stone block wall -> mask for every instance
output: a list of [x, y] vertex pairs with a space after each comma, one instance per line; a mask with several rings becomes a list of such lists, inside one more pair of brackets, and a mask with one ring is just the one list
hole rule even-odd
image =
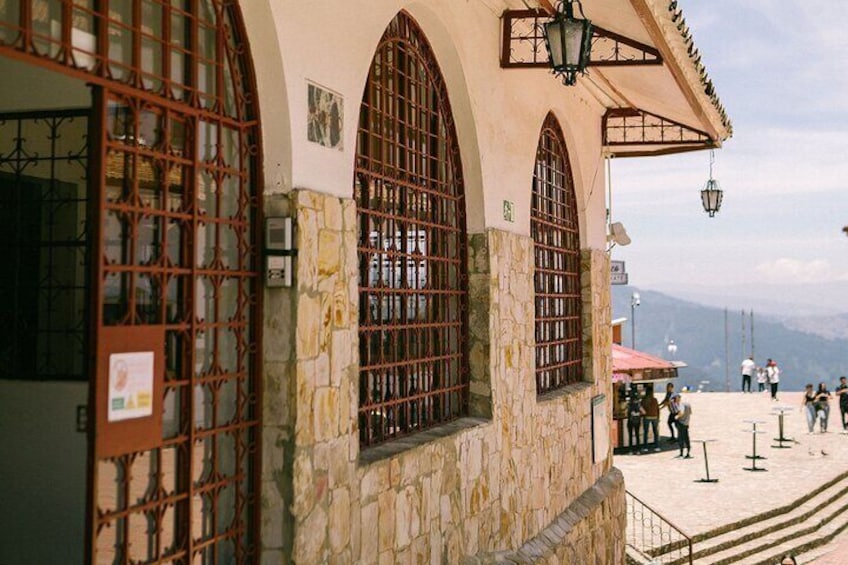
[[[494, 229], [469, 237], [471, 417], [363, 452], [359, 448], [357, 424], [358, 395], [357, 336], [358, 282], [355, 202], [299, 189], [290, 196], [297, 227], [297, 255], [294, 290], [268, 289], [266, 307], [262, 522], [263, 559], [267, 562], [326, 563], [457, 563], [466, 558], [501, 551], [515, 551], [554, 523], [611, 472], [609, 452], [596, 463], [592, 461], [591, 398], [610, 389], [608, 352], [610, 340], [608, 285], [609, 264], [604, 252], [586, 252], [583, 257], [587, 358], [586, 380], [541, 398], [535, 394], [532, 239]], [[608, 546], [591, 550], [624, 554], [617, 508], [623, 513], [624, 490], [611, 489], [607, 494], [609, 510], [574, 525], [575, 535], [587, 527]]]
[[541, 532], [523, 544], [518, 550], [483, 553], [463, 559], [462, 565], [481, 565], [493, 563], [520, 564], [536, 564], [603, 565], [625, 563], [623, 551], [626, 522], [626, 509], [623, 474], [615, 468], [606, 474], [590, 489], [586, 491]]

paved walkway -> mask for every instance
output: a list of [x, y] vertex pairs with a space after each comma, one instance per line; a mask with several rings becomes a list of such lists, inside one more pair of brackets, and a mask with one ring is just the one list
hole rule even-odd
[[[779, 394], [779, 402], [773, 402], [766, 393], [683, 393], [684, 400], [692, 405], [691, 431], [693, 459], [676, 459], [677, 450], [665, 445], [663, 451], [638, 454], [615, 454], [614, 463], [624, 474], [627, 489], [689, 535], [703, 533], [721, 525], [737, 521], [789, 503], [848, 469], [848, 435], [842, 434], [838, 402], [831, 402], [829, 433], [808, 435], [805, 415], [800, 406], [802, 392]], [[841, 539], [817, 553], [816, 565], [845, 565], [848, 561], [848, 541]], [[767, 433], [757, 434], [757, 453], [767, 458], [757, 461], [757, 466], [768, 470], [760, 472], [745, 471], [744, 467], [751, 467], [752, 441], [751, 424], [745, 420], [758, 420], [757, 428]], [[786, 449], [777, 449], [778, 417], [774, 411], [778, 407], [789, 408], [784, 417], [784, 436], [794, 439]], [[707, 445], [710, 477], [720, 479], [716, 484], [694, 482], [705, 476], [703, 448], [697, 439], [715, 439]], [[667, 413], [664, 409], [661, 414], [662, 432], [669, 433], [664, 423]]]

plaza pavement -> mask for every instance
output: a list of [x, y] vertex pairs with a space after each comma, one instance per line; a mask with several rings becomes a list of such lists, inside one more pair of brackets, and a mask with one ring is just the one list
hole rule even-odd
[[[832, 400], [828, 433], [808, 435], [805, 413], [801, 409], [802, 392], [778, 393], [779, 402], [772, 401], [767, 393], [691, 393], [682, 393], [683, 400], [693, 406], [689, 432], [692, 439], [692, 459], [676, 459], [677, 447], [664, 442], [662, 451], [636, 454], [615, 453], [614, 464], [624, 473], [626, 489], [691, 536], [788, 504], [848, 469], [848, 435], [842, 434], [838, 402]], [[814, 553], [816, 565], [845, 565], [848, 561], [848, 536], [837, 536], [837, 540]], [[761, 472], [745, 471], [743, 467], [751, 467], [752, 440], [751, 425], [745, 420], [760, 420], [757, 429], [766, 432], [757, 435], [757, 454], [767, 458], [757, 461], [757, 466], [768, 470]], [[790, 448], [777, 450], [778, 418], [774, 410], [777, 406], [791, 408], [784, 416], [784, 437], [794, 438]], [[717, 440], [707, 445], [710, 477], [719, 479], [718, 483], [700, 483], [695, 481], [705, 477], [703, 446], [697, 439]], [[662, 442], [668, 439], [667, 412], [662, 409], [660, 417]]]

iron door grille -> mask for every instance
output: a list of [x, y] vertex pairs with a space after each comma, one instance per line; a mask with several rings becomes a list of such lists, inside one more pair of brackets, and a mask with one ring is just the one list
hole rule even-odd
[[582, 312], [580, 258], [580, 241], [575, 192], [563, 135], [556, 118], [550, 113], [544, 122], [537, 150], [533, 181], [531, 216], [531, 232], [534, 243], [535, 333], [536, 344], [535, 349], [537, 394], [542, 394], [581, 380], [583, 375], [582, 356]]
[[360, 112], [354, 188], [358, 214], [360, 384], [359, 389], [359, 431], [362, 446], [371, 446], [466, 415], [468, 402], [467, 317], [467, 275], [465, 217], [460, 157], [447, 91], [434, 56], [416, 23], [402, 11], [388, 26], [372, 62]]
[[260, 407], [256, 381], [260, 320], [257, 231], [260, 209], [259, 125], [254, 80], [238, 3], [231, 0], [0, 0], [0, 54], [85, 80], [95, 91], [89, 154], [95, 214], [92, 288], [94, 337], [103, 328], [158, 326], [164, 329], [165, 368], [161, 443], [153, 449], [111, 457], [91, 456], [88, 557], [92, 562], [131, 563], [257, 563], [257, 491]]

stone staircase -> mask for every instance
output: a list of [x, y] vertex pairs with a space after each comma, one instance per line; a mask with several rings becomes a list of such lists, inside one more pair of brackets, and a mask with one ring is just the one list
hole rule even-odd
[[[845, 472], [787, 505], [692, 537], [693, 548], [692, 562], [699, 565], [721, 565], [730, 564], [753, 565], [775, 565], [786, 554], [794, 555], [800, 564], [806, 562], [804, 554], [811, 554], [848, 528], [848, 472]], [[644, 563], [669, 563], [675, 565], [682, 565], [689, 562], [688, 556], [668, 555], [664, 550], [673, 548], [662, 548], [648, 552], [653, 561], [640, 561]], [[798, 488], [798, 485], [775, 484], [774, 489]]]

